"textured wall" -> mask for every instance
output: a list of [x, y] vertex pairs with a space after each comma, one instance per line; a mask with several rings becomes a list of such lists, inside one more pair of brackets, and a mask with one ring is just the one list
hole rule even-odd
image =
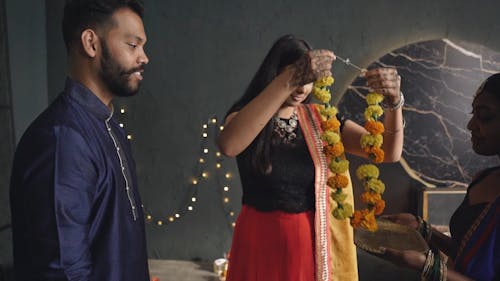
[[[331, 49], [364, 67], [390, 51], [414, 42], [442, 38], [459, 39], [482, 44], [495, 50], [500, 50], [500, 21], [496, 15], [500, 4], [496, 1], [482, 1], [480, 5], [472, 1], [340, 1], [322, 0], [313, 2], [307, 1], [180, 1], [146, 0], [146, 15], [145, 22], [148, 39], [147, 51], [151, 62], [146, 69], [143, 91], [139, 96], [116, 102], [127, 109], [126, 114], [122, 115], [126, 129], [133, 135], [133, 146], [137, 161], [141, 192], [146, 209], [151, 212], [154, 220], [160, 219], [168, 222], [162, 228], [151, 224], [147, 226], [150, 257], [182, 259], [213, 259], [229, 249], [231, 233], [221, 201], [221, 185], [213, 176], [197, 187], [197, 200], [194, 211], [169, 225], [167, 218], [185, 205], [193, 188], [188, 182], [198, 170], [202, 125], [208, 117], [215, 114], [221, 117], [234, 100], [239, 97], [274, 40], [282, 34], [293, 33], [308, 40], [316, 47]], [[49, 98], [53, 98], [61, 89], [64, 81], [64, 48], [60, 34], [60, 18], [63, 0], [47, 1], [47, 59]], [[393, 175], [401, 189], [392, 190], [407, 199], [392, 203], [392, 210], [405, 210], [412, 207], [411, 186], [415, 186], [398, 165], [384, 165], [384, 171]], [[356, 72], [339, 64], [334, 65], [336, 101], [355, 78]], [[234, 178], [231, 183], [230, 203], [237, 209], [239, 198], [239, 183]], [[235, 172], [234, 161], [225, 160], [224, 167]], [[209, 140], [211, 154], [213, 147]]]
[[12, 241], [10, 229], [7, 225], [10, 225], [10, 215], [8, 197], [8, 190], [7, 183], [10, 177], [11, 163], [11, 159], [13, 154], [14, 144], [14, 134], [12, 112], [12, 105], [9, 76], [9, 66], [7, 40], [5, 6], [5, 0], [0, 0], [0, 281], [2, 277], [2, 270], [8, 267], [12, 263], [11, 250], [11, 241]]

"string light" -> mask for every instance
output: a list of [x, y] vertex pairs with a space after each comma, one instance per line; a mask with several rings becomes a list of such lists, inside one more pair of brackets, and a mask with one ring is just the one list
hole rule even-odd
[[[198, 178], [194, 177], [191, 181], [192, 190], [190, 198], [190, 204], [184, 204], [185, 208], [177, 209], [180, 211], [173, 212], [173, 215], [164, 217], [170, 224], [181, 218], [186, 212], [190, 212], [194, 210], [194, 205], [198, 200], [196, 196], [198, 186], [200, 182]], [[225, 127], [217, 124], [217, 117], [210, 117], [207, 123], [202, 124], [202, 130], [201, 134], [202, 148], [200, 151], [209, 158], [209, 148], [206, 146], [210, 144], [208, 141], [209, 133], [207, 130], [209, 129], [209, 124], [213, 124], [216, 127], [212, 130], [218, 131], [216, 130], [222, 131]], [[223, 179], [228, 180], [232, 178], [232, 172], [227, 171], [221, 174], [217, 171], [215, 179], [221, 185], [224, 192], [229, 192], [229, 186], [223, 182], [221, 182], [221, 178], [217, 177], [220, 175]], [[234, 217], [236, 213], [232, 210], [228, 210], [230, 199], [227, 195], [223, 197], [224, 208], [230, 224], [233, 228], [235, 225], [234, 219], [229, 219], [229, 217]], [[165, 226], [166, 224], [164, 220], [159, 219], [155, 219], [153, 215], [145, 209], [146, 219], [147, 223], [154, 223], [158, 226]], [[203, 169], [204, 164], [207, 162], [207, 158], [201, 156], [198, 160], [198, 164], [197, 169]], [[209, 172], [205, 170], [201, 174], [202, 179], [208, 179], [210, 174]], [[224, 160], [219, 158], [215, 164], [215, 168], [219, 169], [223, 167], [220, 161]], [[217, 158], [221, 157], [223, 155], [218, 151], [214, 150]], [[133, 135], [129, 133], [127, 136], [127, 140], [133, 140]], [[125, 122], [120, 122], [119, 125], [122, 129], [125, 127]], [[126, 113], [125, 108], [121, 108], [119, 113], [124, 114]], [[211, 134], [216, 135], [217, 133]]]

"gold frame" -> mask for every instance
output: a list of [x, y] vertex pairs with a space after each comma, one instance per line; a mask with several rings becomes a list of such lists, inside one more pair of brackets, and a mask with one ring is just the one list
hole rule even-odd
[[429, 194], [465, 194], [467, 190], [467, 188], [460, 188], [456, 187], [454, 188], [423, 188], [421, 192], [422, 205], [420, 210], [418, 210], [422, 212], [422, 217], [424, 220], [428, 220], [428, 198]]

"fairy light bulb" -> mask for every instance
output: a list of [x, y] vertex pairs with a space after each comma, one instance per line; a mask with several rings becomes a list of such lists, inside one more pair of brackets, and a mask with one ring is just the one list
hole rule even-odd
[[174, 217], [169, 217], [169, 221], [172, 222], [174, 221]]
[[192, 212], [193, 208], [192, 206], [188, 206], [187, 208], [190, 212], [191, 210]]
[[216, 118], [212, 118], [211, 121], [213, 124], [217, 123], [217, 119]]
[[232, 177], [231, 172], [230, 174], [229, 172], [225, 174], [225, 176], [228, 180], [229, 179]]
[[203, 138], [207, 138], [208, 136], [208, 134], [206, 133], [204, 133], [202, 134]]
[[193, 185], [197, 185], [198, 183], [199, 182], [195, 179], [193, 179], [192, 182]]
[[125, 124], [121, 123], [118, 125], [122, 128], [125, 126], [123, 125]]
[[216, 166], [217, 169], [220, 169], [221, 168], [221, 164], [219, 163], [217, 163]]
[[230, 214], [230, 216], [234, 216], [234, 212], [231, 211]]
[[219, 157], [221, 156], [221, 153], [220, 152], [216, 152], [216, 156]]
[[219, 128], [221, 132], [222, 131], [224, 130], [224, 126], [220, 126]]
[[236, 223], [234, 222], [231, 224], [233, 228], [235, 227]]
[[160, 226], [164, 225], [163, 224], [163, 223], [160, 219], [158, 222], [157, 220], [157, 225]]
[[152, 216], [151, 215], [147, 215], [147, 217], [146, 217], [148, 221], [151, 221], [152, 220]]
[[224, 186], [224, 191], [227, 191], [225, 192], [229, 191], [229, 187], [228, 186]]
[[192, 197], [191, 200], [192, 202], [196, 202], [197, 200], [197, 198], [196, 197]]
[[205, 154], [208, 154], [209, 151], [208, 148], [204, 148], [203, 151]]
[[121, 108], [120, 111], [121, 114], [124, 114], [125, 113], [125, 109], [123, 108]]
[[205, 163], [205, 162], [204, 158], [200, 158], [199, 161], [199, 163]]
[[180, 218], [180, 214], [176, 213], [175, 216], [175, 218]]
[[202, 128], [203, 127], [205, 129], [208, 127], [207, 124], [203, 124]]
[[127, 134], [127, 139], [130, 140], [134, 139], [133, 138], [133, 137], [130, 133], [128, 136]]
[[229, 202], [229, 198], [227, 197], [225, 197], [223, 201], [225, 202], [223, 203], [228, 203]]

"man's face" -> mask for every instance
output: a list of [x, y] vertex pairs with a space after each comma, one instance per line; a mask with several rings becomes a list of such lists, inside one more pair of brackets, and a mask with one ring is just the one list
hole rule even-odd
[[127, 8], [122, 8], [114, 13], [113, 18], [114, 24], [104, 36], [100, 37], [102, 51], [100, 59], [100, 69], [99, 74], [105, 85], [113, 95], [123, 97], [135, 95], [138, 91], [143, 77], [143, 66], [149, 62], [148, 58], [145, 53], [144, 48], [146, 41], [146, 36], [141, 18], [131, 10]]

